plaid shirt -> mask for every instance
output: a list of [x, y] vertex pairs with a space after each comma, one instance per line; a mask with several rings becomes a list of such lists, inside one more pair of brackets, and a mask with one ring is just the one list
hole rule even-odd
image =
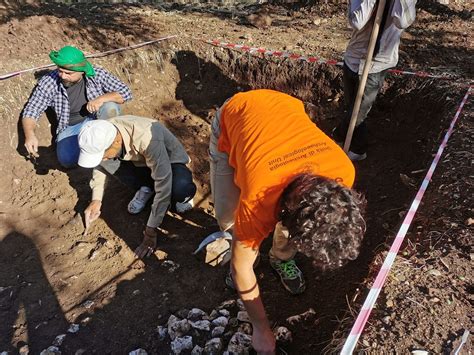
[[[22, 117], [29, 117], [38, 120], [40, 116], [48, 107], [52, 107], [56, 114], [58, 121], [57, 133], [63, 131], [68, 125], [70, 114], [70, 104], [66, 89], [61, 82], [59, 77], [58, 70], [54, 70], [42, 77], [39, 81], [23, 110]], [[132, 95], [130, 89], [120, 80], [102, 68], [94, 67], [96, 75], [92, 77], [84, 77], [86, 85], [86, 92], [87, 100], [91, 101], [104, 94], [112, 92], [118, 92], [126, 102], [132, 100]]]

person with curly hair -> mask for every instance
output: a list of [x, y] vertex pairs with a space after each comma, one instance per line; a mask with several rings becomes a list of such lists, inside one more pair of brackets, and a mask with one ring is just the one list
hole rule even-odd
[[353, 164], [340, 147], [325, 134], [310, 120], [301, 101], [284, 93], [271, 90], [253, 90], [234, 95], [218, 110], [212, 123], [209, 153], [210, 157], [211, 186], [216, 218], [221, 229], [232, 233], [231, 271], [226, 279], [227, 285], [236, 288], [243, 301], [253, 326], [252, 344], [257, 353], [272, 354], [275, 350], [275, 339], [266, 316], [253, 266], [259, 255], [260, 244], [273, 231], [272, 247], [269, 253], [270, 265], [278, 274], [284, 287], [292, 294], [299, 294], [305, 290], [305, 282], [301, 271], [293, 260], [298, 251], [313, 259], [314, 265], [322, 270], [330, 270], [340, 267], [357, 257], [365, 229], [365, 224], [362, 214], [366, 200], [351, 188], [355, 177]]

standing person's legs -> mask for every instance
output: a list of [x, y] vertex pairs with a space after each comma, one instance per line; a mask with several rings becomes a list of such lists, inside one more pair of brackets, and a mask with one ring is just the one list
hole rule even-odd
[[[350, 151], [362, 155], [366, 153], [368, 142], [368, 134], [366, 122], [366, 118], [376, 99], [378, 93], [382, 87], [386, 74], [386, 70], [378, 73], [369, 74], [367, 80], [361, 104], [356, 123], [350, 148]], [[343, 72], [344, 92], [344, 100], [346, 111], [345, 117], [336, 129], [334, 133], [335, 137], [338, 141], [344, 142], [350, 122], [351, 116], [357, 93], [359, 84], [359, 75], [351, 70], [344, 64]]]

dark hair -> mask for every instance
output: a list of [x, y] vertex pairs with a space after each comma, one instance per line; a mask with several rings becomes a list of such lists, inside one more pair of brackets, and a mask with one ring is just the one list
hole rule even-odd
[[362, 216], [366, 203], [365, 198], [360, 194], [328, 178], [309, 174], [304, 174], [296, 177], [285, 189], [280, 200], [280, 218], [284, 226], [288, 229], [290, 236], [290, 243], [300, 252], [313, 259], [313, 263], [316, 267], [326, 270], [335, 269], [344, 265], [350, 260], [357, 258], [360, 246], [365, 230], [365, 222]]

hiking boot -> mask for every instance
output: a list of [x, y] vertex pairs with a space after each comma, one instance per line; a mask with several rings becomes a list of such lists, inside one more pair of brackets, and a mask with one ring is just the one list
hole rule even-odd
[[127, 209], [130, 214], [137, 214], [141, 212], [145, 207], [149, 199], [153, 196], [154, 192], [151, 188], [146, 186], [142, 186], [136, 193], [132, 200], [129, 202], [128, 207]]
[[305, 289], [305, 282], [301, 270], [297, 266], [294, 260], [283, 261], [270, 257], [270, 264], [280, 277], [282, 283], [286, 290], [292, 294], [298, 294], [302, 293]]
[[367, 154], [366, 153], [358, 154], [351, 151], [350, 150], [347, 154], [347, 155], [351, 161], [359, 161], [363, 160], [367, 158]]

